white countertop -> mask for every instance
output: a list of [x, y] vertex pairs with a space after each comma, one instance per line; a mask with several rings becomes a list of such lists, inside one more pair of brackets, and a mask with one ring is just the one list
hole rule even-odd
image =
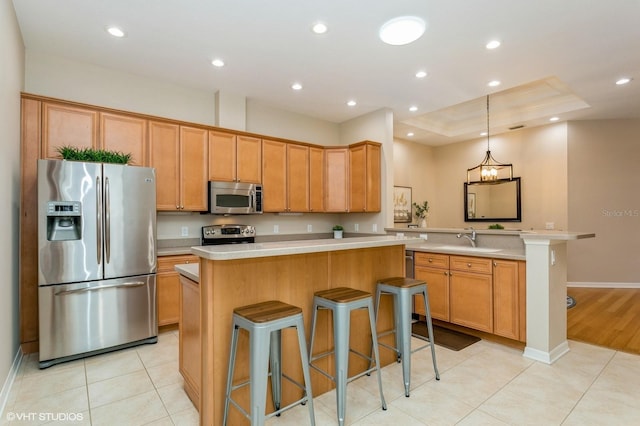
[[273, 256], [292, 255], [309, 253], [335, 251], [397, 245], [403, 245], [422, 242], [420, 238], [381, 235], [379, 236], [346, 238], [340, 239], [327, 239], [290, 241], [259, 243], [222, 245], [218, 246], [199, 246], [191, 247], [191, 253], [210, 260], [231, 260]]
[[480, 247], [474, 248], [468, 245], [459, 245], [435, 243], [428, 243], [423, 240], [422, 243], [407, 245], [406, 249], [413, 251], [435, 253], [439, 253], [462, 256], [468, 256], [515, 260], [526, 260], [525, 250], [507, 249], [484, 247]]
[[187, 264], [181, 264], [175, 265], [175, 270], [181, 274], [194, 281], [199, 283], [199, 263], [191, 263]]

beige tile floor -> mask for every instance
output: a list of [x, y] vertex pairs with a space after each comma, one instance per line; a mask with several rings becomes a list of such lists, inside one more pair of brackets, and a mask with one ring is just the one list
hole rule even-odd
[[[375, 375], [358, 379], [348, 385], [347, 424], [356, 426], [381, 425], [407, 426], [434, 425], [640, 425], [640, 356], [570, 341], [571, 351], [551, 366], [525, 359], [519, 351], [484, 340], [458, 352], [436, 346], [441, 381], [435, 381], [429, 350], [422, 350], [413, 355], [411, 397], [406, 399], [401, 381], [401, 365], [395, 364], [383, 368], [382, 379], [388, 410], [381, 411]], [[158, 344], [142, 346], [58, 365], [45, 370], [38, 370], [36, 353], [25, 357], [0, 420], [1, 425], [49, 424], [93, 425], [198, 425], [198, 414], [182, 389], [182, 379], [178, 371], [178, 331], [161, 333]], [[314, 398], [317, 425], [335, 425], [335, 393], [330, 392]], [[307, 407], [299, 406], [267, 422], [271, 426], [301, 426], [309, 423]]]

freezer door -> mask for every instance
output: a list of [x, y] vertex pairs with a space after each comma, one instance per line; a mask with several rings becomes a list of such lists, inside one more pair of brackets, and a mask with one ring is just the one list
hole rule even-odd
[[39, 357], [42, 367], [48, 366], [61, 358], [78, 357], [139, 341], [157, 336], [156, 291], [156, 278], [154, 274], [123, 279], [98, 281], [89, 283], [54, 285], [39, 288]]
[[151, 273], [156, 272], [156, 206], [155, 169], [151, 168], [104, 164], [103, 168], [104, 190], [104, 279]]
[[102, 224], [101, 209], [101, 165], [97, 163], [88, 163], [58, 160], [38, 160], [38, 279], [39, 285], [76, 282], [102, 279], [101, 228]]

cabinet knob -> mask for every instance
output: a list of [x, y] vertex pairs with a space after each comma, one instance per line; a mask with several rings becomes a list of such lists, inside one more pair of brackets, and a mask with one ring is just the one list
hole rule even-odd
[[470, 267], [472, 266], [471, 263], [467, 263], [467, 266]]
[[494, 261], [493, 264], [494, 267], [497, 267], [497, 262]]
[[432, 263], [433, 261], [432, 257], [431, 259], [430, 257], [428, 260], [429, 263]]

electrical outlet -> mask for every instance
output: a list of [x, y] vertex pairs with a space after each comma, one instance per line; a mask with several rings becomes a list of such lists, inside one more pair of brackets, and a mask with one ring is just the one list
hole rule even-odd
[[554, 230], [555, 225], [554, 222], [546, 222], [545, 227], [546, 230]]
[[359, 225], [357, 222], [354, 226], [354, 231], [357, 232], [359, 231]]
[[372, 227], [372, 232], [375, 232], [373, 233], [377, 232], [377, 224], [373, 224]]
[[181, 236], [185, 237], [189, 235], [188, 231], [188, 227], [187, 226], [183, 226], [182, 228], [181, 226]]
[[313, 228], [311, 224], [308, 224], [307, 227], [307, 232], [313, 232]]
[[274, 225], [273, 228], [273, 232], [275, 233], [279, 233], [279, 225]]
[[425, 240], [425, 241], [428, 240], [428, 234], [424, 233], [425, 234], [419, 234], [419, 237]]

